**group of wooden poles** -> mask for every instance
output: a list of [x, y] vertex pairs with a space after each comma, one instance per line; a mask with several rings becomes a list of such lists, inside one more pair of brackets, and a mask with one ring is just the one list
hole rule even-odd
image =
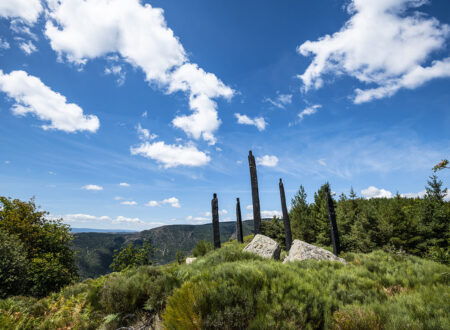
[[[252, 195], [253, 209], [254, 234], [261, 234], [261, 217], [259, 196], [257, 174], [255, 158], [250, 149], [248, 157], [250, 173]], [[325, 187], [326, 197], [326, 202], [330, 224], [331, 237], [334, 255], [338, 255], [340, 252], [340, 245], [333, 200], [328, 185]], [[280, 177], [279, 185], [281, 204], [285, 234], [285, 239], [286, 251], [290, 250], [292, 243], [292, 236], [289, 215], [286, 202], [284, 186], [281, 178]], [[217, 195], [215, 192], [211, 201], [212, 213], [212, 221], [214, 248], [216, 249], [221, 247], [219, 223], [219, 211]], [[236, 198], [236, 230], [237, 240], [241, 243], [243, 243], [243, 239], [242, 218], [239, 198]]]

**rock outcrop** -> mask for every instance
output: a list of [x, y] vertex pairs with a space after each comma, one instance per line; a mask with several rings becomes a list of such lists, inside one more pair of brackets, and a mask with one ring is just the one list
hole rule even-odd
[[185, 262], [187, 263], [185, 264], [190, 264], [194, 262], [194, 261], [198, 259], [195, 257], [187, 257]]
[[274, 240], [266, 236], [259, 234], [257, 234], [253, 239], [242, 251], [254, 253], [264, 258], [268, 258], [268, 259], [272, 258], [278, 260], [280, 258], [281, 246]]
[[322, 248], [316, 246], [299, 240], [294, 240], [290, 249], [289, 254], [284, 260], [283, 263], [299, 260], [300, 261], [310, 259], [319, 260], [323, 260], [338, 261], [346, 264], [345, 260], [336, 256], [331, 252]]

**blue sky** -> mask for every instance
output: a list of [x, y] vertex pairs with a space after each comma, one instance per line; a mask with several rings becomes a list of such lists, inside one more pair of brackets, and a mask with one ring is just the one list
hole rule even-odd
[[[240, 197], [244, 215], [250, 214], [251, 195], [247, 155], [251, 148], [257, 159], [263, 217], [280, 212], [278, 180], [283, 177], [288, 200], [303, 184], [310, 198], [321, 185], [328, 180], [336, 193], [348, 193], [352, 185], [358, 195], [368, 198], [393, 195], [397, 192], [411, 196], [421, 195], [432, 167], [442, 159], [450, 157], [450, 4], [447, 0], [319, 1], [224, 1], [52, 0], [3, 0], [0, 7], [0, 195], [23, 199], [35, 196], [38, 205], [55, 217], [62, 217], [73, 227], [145, 229], [165, 224], [209, 222], [212, 193], [218, 193], [222, 221], [235, 220], [235, 198]], [[438, 175], [448, 187], [450, 174], [444, 170]]]

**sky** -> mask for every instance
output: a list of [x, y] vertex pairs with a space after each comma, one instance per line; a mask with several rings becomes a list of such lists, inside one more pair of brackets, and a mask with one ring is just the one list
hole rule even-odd
[[[142, 230], [170, 224], [200, 224], [211, 222], [210, 203], [213, 192], [218, 194], [221, 221], [235, 221], [235, 200], [239, 196], [244, 218], [252, 218], [250, 181], [247, 156], [250, 149], [256, 156], [262, 217], [281, 214], [278, 181], [282, 177], [288, 202], [303, 184], [310, 202], [319, 187], [327, 181], [336, 194], [348, 194], [351, 187], [363, 198], [391, 197], [398, 193], [409, 197], [422, 196], [433, 166], [450, 155], [450, 2], [446, 0], [406, 0], [228, 1], [50, 0], [2, 0], [0, 4], [0, 195], [27, 200], [34, 196], [37, 205], [73, 227]], [[442, 170], [438, 176], [449, 187], [450, 170]]]

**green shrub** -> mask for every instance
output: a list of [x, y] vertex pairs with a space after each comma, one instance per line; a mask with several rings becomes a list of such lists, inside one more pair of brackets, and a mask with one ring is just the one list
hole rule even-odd
[[200, 240], [196, 245], [192, 251], [192, 256], [196, 257], [200, 257], [205, 255], [209, 252], [213, 250], [213, 243], [205, 240]]

